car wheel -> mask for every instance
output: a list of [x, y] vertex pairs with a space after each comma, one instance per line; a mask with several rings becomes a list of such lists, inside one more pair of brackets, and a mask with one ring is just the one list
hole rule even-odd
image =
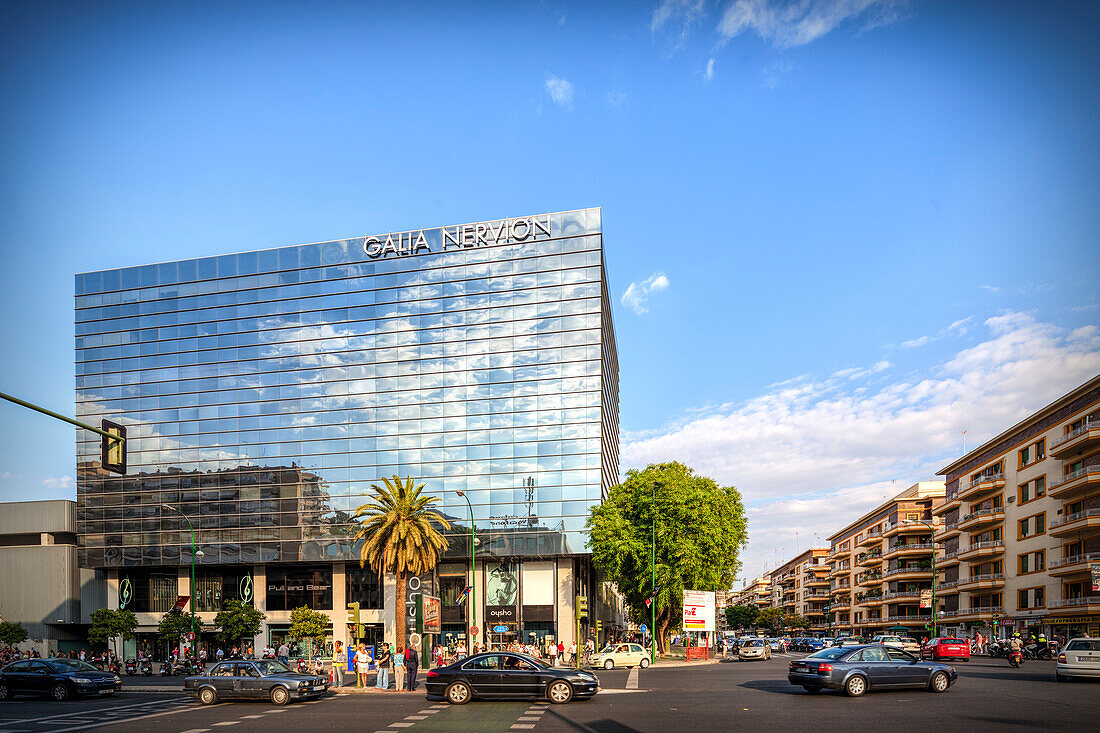
[[446, 687], [445, 696], [449, 703], [457, 705], [462, 705], [468, 703], [471, 698], [471, 689], [467, 683], [463, 681], [457, 681]]
[[212, 688], [207, 687], [201, 689], [198, 696], [200, 703], [204, 705], [212, 705], [218, 702], [218, 696], [216, 691]]
[[63, 683], [55, 684], [51, 689], [51, 697], [56, 701], [61, 702], [67, 700], [70, 695], [69, 688]]
[[609, 670], [613, 669], [615, 663], [610, 659], [606, 659], [603, 664], [603, 668]]
[[547, 695], [551, 702], [555, 704], [564, 704], [569, 702], [573, 695], [573, 688], [569, 683], [558, 679], [550, 684], [547, 691]]
[[270, 693], [270, 698], [272, 703], [280, 706], [288, 704], [290, 701], [290, 695], [287, 688], [280, 686], [275, 686]]
[[0, 700], [8, 700], [11, 696], [10, 691], [6, 683], [0, 683]]
[[930, 682], [930, 688], [932, 692], [941, 693], [947, 691], [950, 685], [950, 681], [947, 674], [943, 672], [937, 672], [932, 675]]
[[856, 697], [861, 696], [867, 691], [867, 681], [862, 675], [854, 675], [847, 680], [844, 689], [846, 694], [851, 697]]
[[646, 657], [647, 658], [642, 658], [639, 663], [642, 668], [647, 668], [650, 664], [650, 660]]
[[820, 692], [821, 688], [817, 686], [811, 685], [803, 685], [805, 691], [810, 694], [816, 694]]

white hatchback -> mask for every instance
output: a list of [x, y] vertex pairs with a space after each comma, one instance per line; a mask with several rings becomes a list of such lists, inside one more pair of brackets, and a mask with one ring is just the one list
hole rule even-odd
[[1057, 658], [1056, 673], [1056, 681], [1063, 682], [1078, 677], [1100, 677], [1100, 639], [1090, 638], [1074, 638], [1069, 640]]

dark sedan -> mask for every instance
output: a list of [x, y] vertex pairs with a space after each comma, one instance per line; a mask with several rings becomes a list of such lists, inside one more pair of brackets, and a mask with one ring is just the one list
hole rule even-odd
[[901, 649], [879, 645], [862, 645], [853, 647], [838, 647], [825, 649], [800, 660], [792, 661], [789, 666], [788, 680], [793, 684], [803, 686], [808, 693], [816, 693], [824, 688], [841, 690], [854, 698], [870, 690], [909, 687], [922, 687], [934, 692], [945, 692], [957, 679], [957, 671], [949, 665], [932, 662], [924, 662]]
[[80, 660], [58, 658], [54, 659], [36, 659], [15, 661], [0, 669], [0, 700], [5, 700], [16, 694], [47, 695], [58, 701], [63, 701], [75, 695], [112, 695], [121, 689], [121, 678], [112, 672], [106, 672]]
[[268, 699], [276, 705], [284, 705], [296, 699], [306, 699], [320, 696], [328, 690], [328, 680], [320, 676], [295, 673], [279, 661], [267, 659], [250, 661], [227, 661], [216, 664], [207, 674], [186, 677], [184, 681], [184, 692], [207, 705], [215, 704], [221, 699]]
[[428, 671], [426, 681], [428, 697], [441, 697], [456, 705], [464, 704], [475, 698], [532, 698], [547, 699], [554, 704], [562, 704], [574, 699], [585, 699], [594, 696], [599, 688], [598, 678], [590, 671], [551, 667], [542, 661], [522, 654], [507, 652], [489, 652], [466, 657], [452, 664]]

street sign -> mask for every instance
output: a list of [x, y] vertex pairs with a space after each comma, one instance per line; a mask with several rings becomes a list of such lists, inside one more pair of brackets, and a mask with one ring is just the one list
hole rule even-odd
[[505, 625], [497, 625], [493, 627], [493, 633], [505, 633], [508, 631], [508, 627]]
[[193, 632], [188, 632], [186, 636], [186, 637], [189, 642], [193, 642], [195, 639], [195, 633]]
[[476, 626], [471, 626], [469, 630], [471, 635], [472, 636], [476, 637], [478, 635], [479, 631], [478, 627], [475, 625]]
[[648, 633], [648, 628], [646, 624], [642, 624], [640, 627], [640, 633], [644, 635]]

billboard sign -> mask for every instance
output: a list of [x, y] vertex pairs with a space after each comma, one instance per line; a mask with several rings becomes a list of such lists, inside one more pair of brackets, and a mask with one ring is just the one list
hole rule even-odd
[[921, 591], [920, 598], [920, 602], [919, 607], [923, 609], [932, 607], [932, 593], [931, 589], [926, 589]]
[[712, 632], [716, 630], [715, 617], [715, 592], [709, 591], [685, 590], [683, 592], [683, 630], [688, 631], [697, 631]]

